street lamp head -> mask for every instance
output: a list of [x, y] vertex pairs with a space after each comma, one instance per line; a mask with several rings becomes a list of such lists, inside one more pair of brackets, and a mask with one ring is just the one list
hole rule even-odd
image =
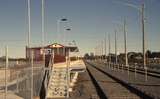
[[68, 21], [66, 20], [68, 19], [65, 18], [61, 19], [61, 21]]
[[72, 29], [68, 28], [65, 30], [69, 31]]

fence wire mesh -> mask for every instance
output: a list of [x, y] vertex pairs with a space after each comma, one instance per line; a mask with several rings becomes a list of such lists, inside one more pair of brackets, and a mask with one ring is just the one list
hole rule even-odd
[[[8, 57], [8, 67], [6, 67], [6, 61], [7, 61], [5, 53], [7, 52], [4, 49], [1, 54], [5, 56], [2, 56], [0, 59], [0, 99], [32, 99], [35, 97], [39, 96], [39, 95], [41, 88], [44, 72], [44, 62], [42, 61], [34, 61], [33, 59], [33, 65], [32, 64], [31, 66], [31, 62], [26, 60], [22, 58], [21, 59], [13, 58]], [[12, 48], [8, 48], [8, 54], [13, 54], [11, 50], [12, 50]], [[32, 66], [33, 66], [33, 77], [32, 74]], [[32, 76], [33, 78], [33, 83], [32, 80]], [[33, 84], [33, 89], [32, 86], [32, 82]], [[32, 96], [33, 94], [33, 98]]]

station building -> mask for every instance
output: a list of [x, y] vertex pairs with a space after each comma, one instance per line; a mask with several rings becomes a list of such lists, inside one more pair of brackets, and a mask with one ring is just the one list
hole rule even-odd
[[77, 46], [73, 45], [66, 45], [68, 46], [56, 43], [54, 43], [43, 47], [32, 47], [30, 48], [26, 47], [26, 59], [32, 58], [31, 57], [31, 52], [32, 50], [33, 58], [35, 61], [41, 61], [43, 60], [43, 56], [45, 53], [45, 59], [49, 58], [51, 55], [54, 55], [54, 63], [65, 62], [66, 58], [65, 60], [65, 57], [70, 55], [68, 54], [71, 52], [77, 52], [79, 51]]

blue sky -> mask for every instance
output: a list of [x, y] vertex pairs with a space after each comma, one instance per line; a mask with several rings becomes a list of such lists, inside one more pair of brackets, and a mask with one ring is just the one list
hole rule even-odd
[[[141, 46], [141, 38], [142, 36], [140, 24], [140, 15], [137, 9], [124, 5], [124, 3], [129, 3], [135, 5], [139, 7], [142, 1], [143, 0], [45, 0], [45, 44], [51, 43], [55, 41], [57, 37], [57, 20], [58, 20], [64, 17], [68, 19], [68, 25], [73, 29], [64, 35], [68, 36], [65, 38], [69, 41], [75, 40], [80, 49], [82, 55], [86, 52], [93, 52], [95, 47], [100, 44], [104, 38], [106, 32], [107, 36], [109, 32], [111, 35], [112, 52], [114, 52], [114, 30], [117, 29], [118, 33], [118, 51], [123, 53], [123, 33], [121, 29], [121, 25], [125, 16], [127, 21], [128, 43], [128, 51], [141, 51], [142, 47]], [[25, 57], [25, 47], [27, 43], [27, 0], [0, 0], [0, 46], [0, 56], [4, 54], [4, 49], [5, 45], [9, 45], [9, 55], [12, 57]], [[145, 0], [146, 10], [145, 14], [147, 19], [146, 24], [147, 45], [148, 49], [155, 51], [159, 51], [160, 47], [158, 42], [160, 42], [160, 14], [158, 10], [160, 7], [160, 0]], [[31, 0], [31, 38], [32, 46], [39, 46], [41, 43], [41, 0]], [[60, 23], [60, 41], [63, 37], [64, 33], [64, 27], [67, 23]]]

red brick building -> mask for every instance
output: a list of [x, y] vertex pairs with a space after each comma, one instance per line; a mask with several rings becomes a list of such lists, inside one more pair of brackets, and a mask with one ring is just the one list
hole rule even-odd
[[54, 54], [54, 63], [63, 62], [65, 61], [65, 57], [69, 55], [69, 52], [78, 52], [78, 47], [76, 46], [71, 45], [69, 46], [65, 46], [61, 44], [55, 43], [53, 44], [42, 47], [32, 47], [30, 48], [26, 47], [26, 59], [32, 58], [31, 57], [30, 49], [31, 51], [32, 49], [33, 55], [33, 59], [36, 61], [42, 61], [43, 59], [43, 53], [45, 53], [45, 57], [47, 58], [48, 57], [52, 55], [50, 54]]

